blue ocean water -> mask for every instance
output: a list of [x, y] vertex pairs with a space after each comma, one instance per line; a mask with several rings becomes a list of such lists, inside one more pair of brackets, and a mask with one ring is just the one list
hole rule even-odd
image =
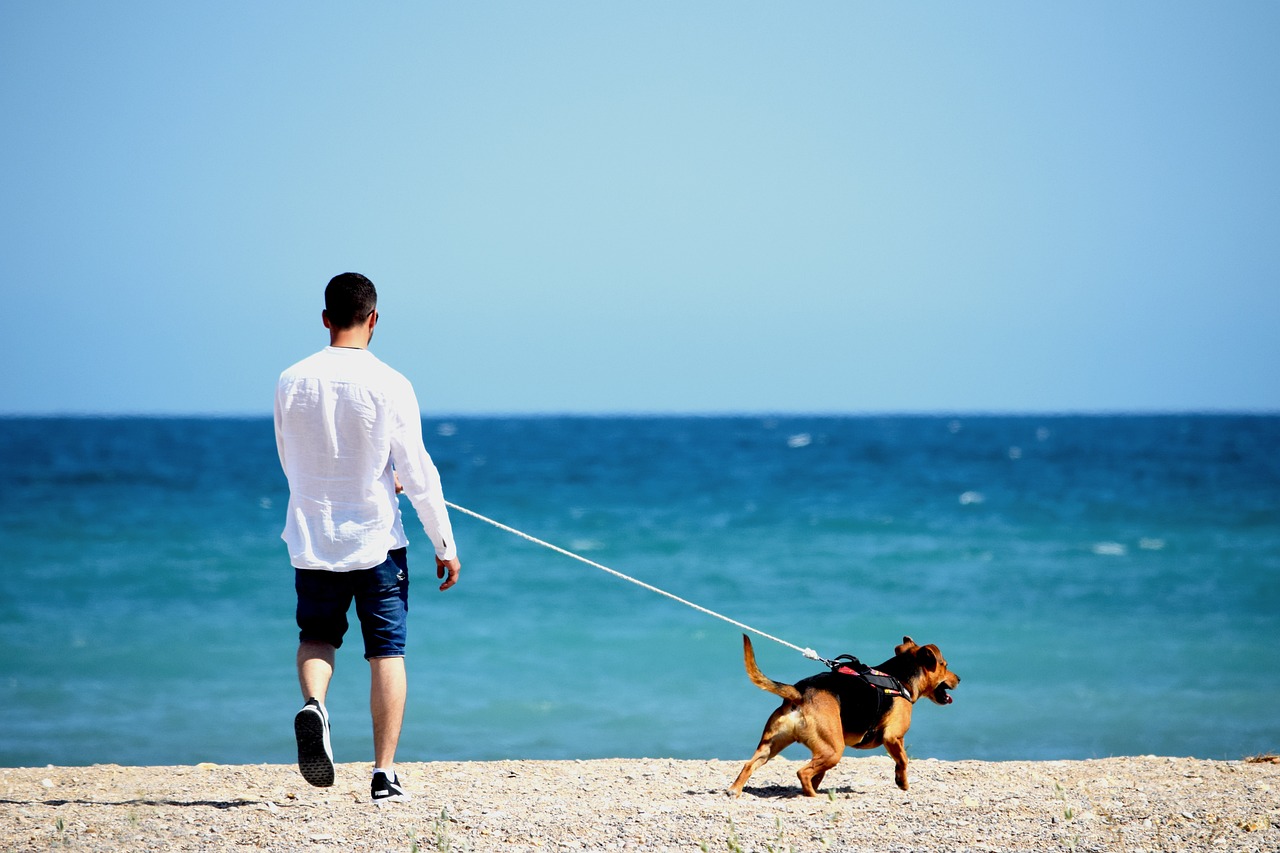
[[[427, 419], [426, 435], [452, 501], [825, 656], [847, 653], [878, 663], [904, 635], [939, 644], [963, 681], [950, 707], [919, 706], [908, 742], [912, 756], [952, 759], [1049, 759], [1141, 754], [1236, 758], [1280, 748], [1280, 416], [1171, 415], [1155, 417], [556, 417]], [[292, 576], [279, 535], [286, 495], [269, 419], [54, 419], [0, 419], [0, 519], [6, 564], [0, 572], [0, 766], [292, 762], [291, 720], [297, 706]], [[464, 515], [453, 517], [465, 570], [457, 588], [438, 593], [429, 549], [406, 501], [413, 586], [409, 649], [410, 697], [399, 759], [656, 757], [744, 759], [776, 701], [746, 681], [739, 629]], [[340, 652], [330, 704], [339, 761], [371, 760], [366, 672], [357, 637]], [[755, 637], [761, 667], [775, 680], [796, 681], [820, 668], [786, 647]]]

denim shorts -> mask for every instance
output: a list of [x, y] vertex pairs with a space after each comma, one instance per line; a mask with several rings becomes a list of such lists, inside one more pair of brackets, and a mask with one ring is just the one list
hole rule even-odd
[[353, 598], [364, 641], [366, 659], [386, 657], [403, 657], [405, 648], [409, 581], [405, 548], [389, 551], [386, 562], [369, 569], [342, 572], [336, 571], [295, 569], [295, 586], [298, 600], [296, 615], [300, 642], [319, 641], [340, 648], [349, 625], [347, 615]]

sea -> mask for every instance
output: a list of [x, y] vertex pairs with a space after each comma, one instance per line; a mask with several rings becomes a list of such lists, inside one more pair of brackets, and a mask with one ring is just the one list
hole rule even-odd
[[[749, 756], [777, 699], [753, 686], [744, 675], [741, 636], [750, 632], [763, 672], [788, 683], [825, 669], [791, 646], [880, 663], [905, 636], [938, 646], [962, 681], [950, 706], [919, 702], [907, 743], [912, 757], [954, 760], [1051, 760], [1151, 754], [1233, 760], [1280, 750], [1280, 416], [1169, 413], [1150, 416], [989, 416], [425, 417], [424, 433], [451, 502], [591, 562], [585, 562], [457, 510], [452, 517], [464, 570], [456, 588], [440, 593], [428, 541], [404, 500], [412, 588], [408, 652], [409, 696], [399, 761], [658, 757], [739, 760]], [[293, 763], [292, 719], [301, 702], [296, 680], [293, 575], [280, 534], [287, 497], [269, 418], [0, 418], [0, 766]], [[367, 669], [355, 629], [339, 654], [329, 703], [337, 761], [372, 761]]]

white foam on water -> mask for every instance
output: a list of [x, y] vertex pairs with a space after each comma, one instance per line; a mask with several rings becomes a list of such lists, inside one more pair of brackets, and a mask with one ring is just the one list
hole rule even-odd
[[1095, 543], [1092, 548], [1094, 554], [1102, 556], [1125, 556], [1128, 552], [1128, 547], [1122, 543], [1108, 541], [1104, 542]]

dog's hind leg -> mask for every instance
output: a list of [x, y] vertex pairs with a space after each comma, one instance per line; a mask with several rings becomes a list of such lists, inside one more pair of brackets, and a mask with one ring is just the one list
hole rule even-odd
[[800, 742], [807, 746], [814, 756], [795, 774], [800, 780], [800, 787], [806, 797], [818, 797], [818, 788], [827, 772], [840, 763], [840, 759], [845, 753], [845, 731], [840, 722], [840, 703], [830, 694], [815, 694], [806, 715], [804, 728], [797, 732]]
[[817, 797], [817, 787], [821, 782], [827, 771], [833, 768], [839, 763], [842, 752], [823, 749], [815, 752], [812, 759], [797, 772], [804, 796]]
[[727, 790], [734, 797], [740, 796], [744, 785], [753, 773], [788, 746], [796, 741], [790, 725], [785, 724], [784, 714], [790, 710], [786, 704], [783, 707], [775, 711], [768, 721], [762, 734], [760, 742], [753, 756], [745, 763], [737, 777]]
[[822, 781], [827, 771], [835, 767], [841, 759], [845, 745], [837, 710], [836, 716], [828, 714], [814, 717], [821, 721], [814, 731], [809, 732], [810, 736], [804, 738], [803, 742], [813, 753], [811, 760], [796, 773], [805, 796], [817, 796], [817, 787]]

